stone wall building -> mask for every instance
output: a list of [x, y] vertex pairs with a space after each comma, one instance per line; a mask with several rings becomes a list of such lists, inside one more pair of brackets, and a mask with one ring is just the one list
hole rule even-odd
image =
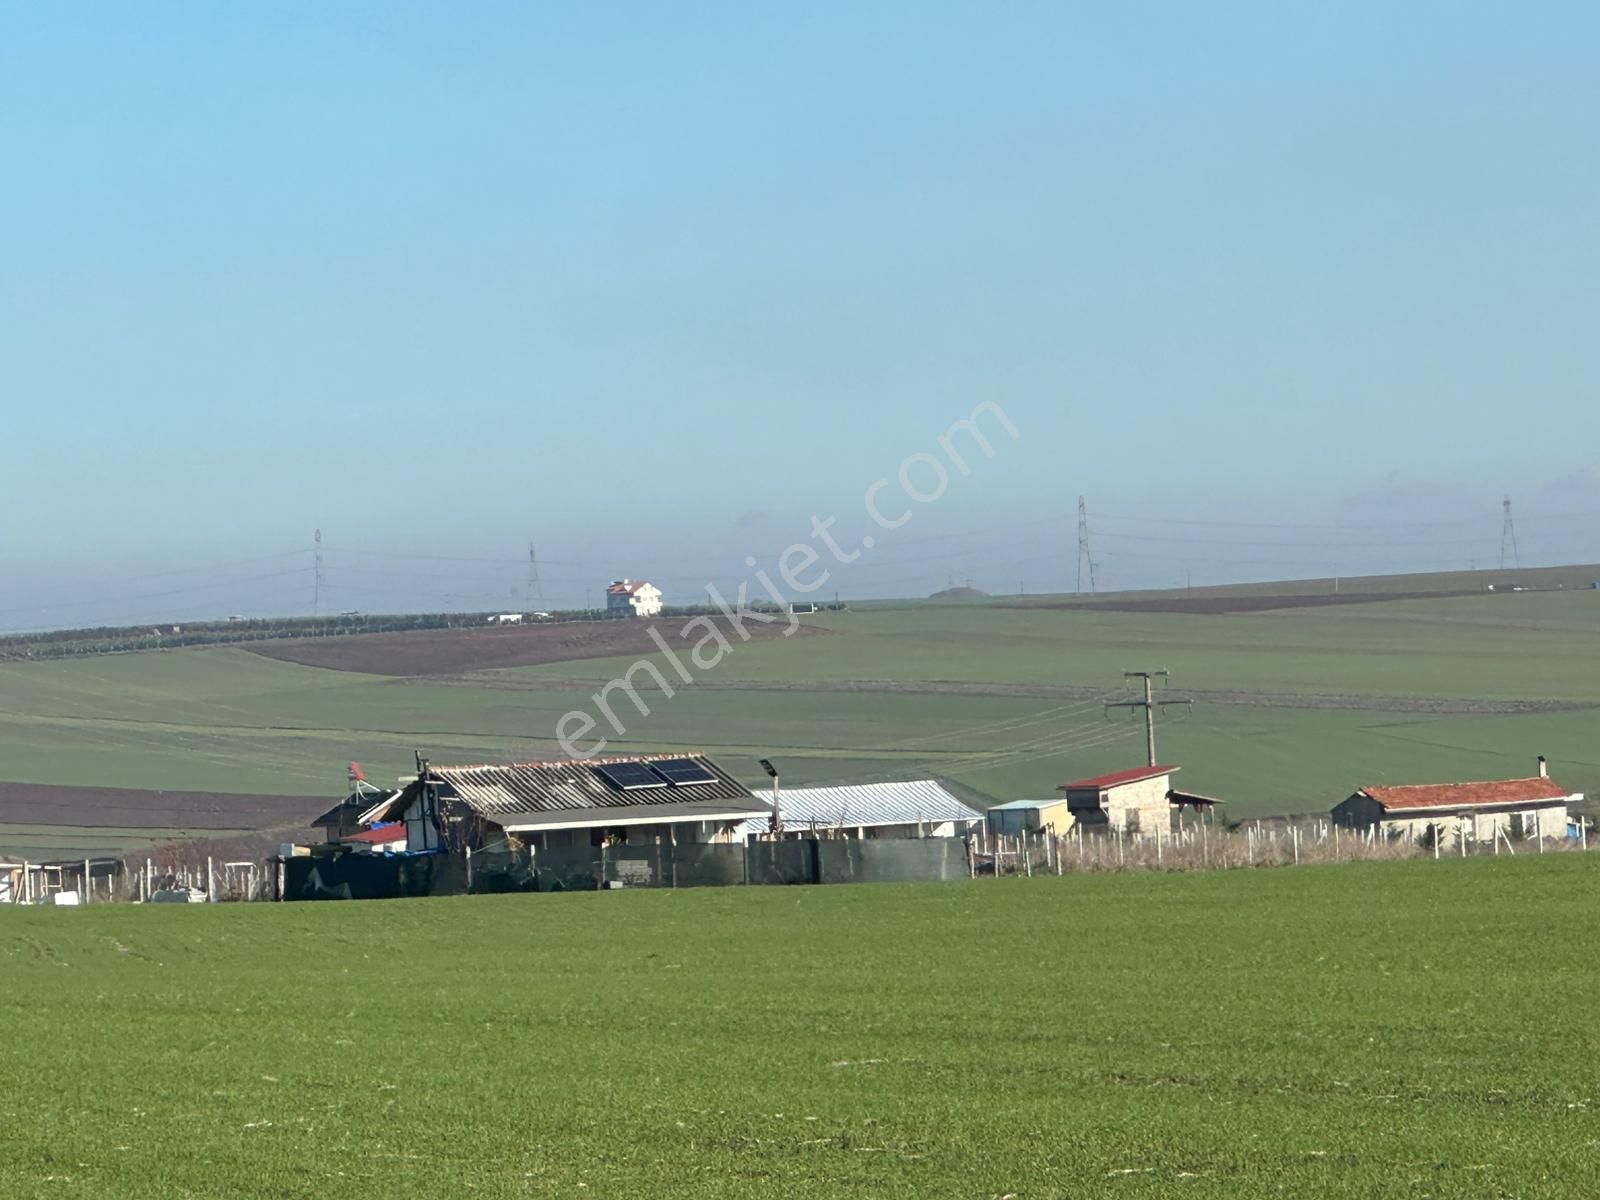
[[1142, 836], [1166, 836], [1171, 830], [1170, 776], [1180, 768], [1170, 765], [1153, 765], [1101, 775], [1063, 785], [1062, 789], [1076, 825], [1088, 833], [1098, 830]]

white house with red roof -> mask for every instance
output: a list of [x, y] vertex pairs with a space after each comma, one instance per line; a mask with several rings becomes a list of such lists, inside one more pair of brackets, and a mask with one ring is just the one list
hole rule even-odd
[[1171, 829], [1170, 777], [1180, 768], [1172, 765], [1153, 765], [1099, 775], [1060, 786], [1076, 825], [1087, 830], [1098, 829], [1141, 836], [1166, 835]]
[[659, 615], [662, 609], [662, 591], [646, 581], [636, 581], [626, 578], [609, 584], [606, 593], [608, 612], [621, 613], [638, 617], [647, 617]]
[[1583, 794], [1569, 792], [1549, 777], [1546, 760], [1540, 755], [1537, 775], [1523, 778], [1459, 783], [1363, 787], [1334, 808], [1331, 815], [1335, 825], [1364, 830], [1375, 828], [1390, 836], [1407, 836], [1421, 840], [1435, 839], [1452, 844], [1494, 841], [1501, 834], [1512, 839], [1566, 837], [1569, 807], [1583, 801]]

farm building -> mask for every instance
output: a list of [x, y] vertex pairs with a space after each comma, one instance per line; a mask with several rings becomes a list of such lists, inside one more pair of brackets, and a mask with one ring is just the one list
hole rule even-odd
[[1222, 805], [1224, 801], [1215, 797], [1174, 788], [1169, 790], [1167, 798], [1177, 817], [1180, 825], [1184, 824], [1184, 813], [1192, 813], [1197, 818], [1203, 820], [1208, 816], [1215, 822], [1217, 806]]
[[662, 592], [649, 582], [625, 579], [611, 583], [606, 590], [607, 612], [642, 617], [658, 616], [662, 609]]
[[704, 755], [688, 753], [495, 765], [441, 767], [422, 762], [417, 778], [368, 816], [372, 822], [402, 821], [409, 852], [478, 850], [514, 841], [539, 849], [624, 844], [728, 843], [736, 840], [738, 826], [749, 819], [767, 820], [771, 809]]
[[1062, 791], [1075, 822], [1087, 831], [1100, 830], [1146, 836], [1167, 833], [1171, 827], [1170, 776], [1180, 768], [1170, 765], [1151, 765], [1097, 776], [1062, 785]]
[[1582, 801], [1583, 793], [1570, 793], [1550, 778], [1544, 757], [1538, 758], [1538, 774], [1527, 778], [1461, 783], [1363, 787], [1331, 810], [1332, 822], [1345, 828], [1378, 830], [1387, 835], [1454, 844], [1494, 841], [1501, 835], [1511, 838], [1561, 838], [1567, 834], [1568, 807]]
[[991, 807], [985, 814], [988, 832], [1009, 837], [1037, 833], [1048, 833], [1054, 836], [1063, 836], [1071, 830], [1074, 820], [1068, 800], [1064, 797], [1056, 799], [1030, 800], [1017, 800]]
[[310, 822], [311, 827], [323, 829], [327, 841], [335, 841], [361, 831], [375, 819], [369, 814], [379, 804], [385, 805], [400, 793], [394, 789], [380, 789], [357, 778], [348, 796]]
[[[966, 804], [934, 780], [918, 780], [847, 785], [756, 791], [755, 798], [779, 811], [782, 837], [889, 838], [962, 837], [982, 821], [982, 813]], [[769, 834], [769, 820], [747, 821], [738, 832], [743, 836]]]
[[405, 822], [394, 822], [387, 824], [377, 825], [337, 838], [338, 843], [356, 852], [375, 853], [404, 853], [407, 848], [407, 835]]

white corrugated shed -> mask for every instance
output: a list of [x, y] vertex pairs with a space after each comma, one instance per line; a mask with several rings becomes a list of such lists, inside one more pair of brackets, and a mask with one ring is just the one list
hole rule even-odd
[[[778, 796], [784, 830], [793, 832], [812, 827], [823, 829], [895, 826], [935, 826], [950, 822], [965, 823], [982, 821], [984, 814], [963, 802], [934, 780], [916, 780], [850, 785], [779, 789]], [[760, 819], [746, 822], [739, 832], [743, 835], [766, 832], [767, 823]], [[771, 805], [775, 797], [771, 790], [754, 791], [755, 798]]]

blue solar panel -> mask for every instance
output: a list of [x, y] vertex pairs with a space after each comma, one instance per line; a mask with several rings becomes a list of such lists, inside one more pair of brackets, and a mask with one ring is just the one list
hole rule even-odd
[[614, 788], [625, 791], [665, 787], [665, 781], [642, 762], [631, 761], [614, 763], [594, 764], [591, 769]]
[[684, 786], [717, 782], [717, 776], [710, 771], [701, 763], [693, 759], [682, 758], [652, 761], [648, 766], [673, 785]]

